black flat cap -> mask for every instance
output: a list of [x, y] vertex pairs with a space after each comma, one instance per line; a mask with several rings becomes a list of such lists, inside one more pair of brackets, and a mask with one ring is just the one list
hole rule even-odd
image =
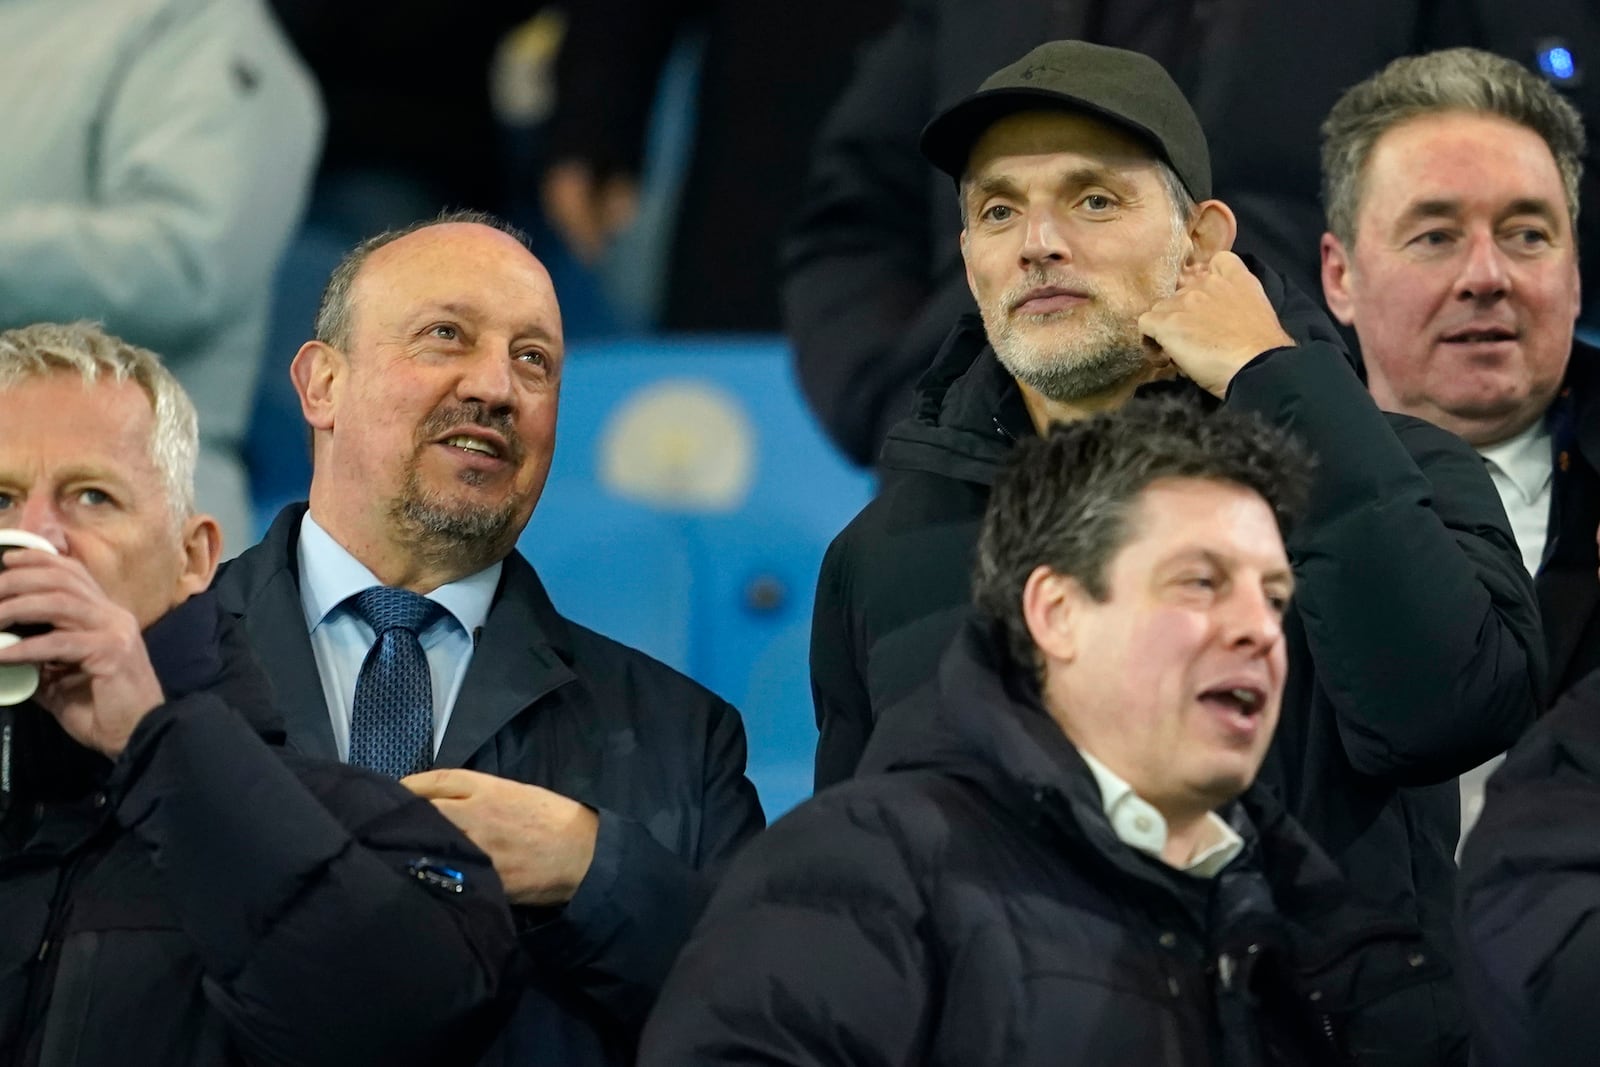
[[986, 79], [977, 91], [944, 110], [922, 130], [920, 150], [936, 167], [959, 180], [965, 171], [972, 148], [987, 129], [999, 119], [1018, 111], [1059, 109], [1090, 112], [1142, 137], [1171, 166], [1196, 201], [1211, 197], [1211, 170], [1205, 134], [1189, 102], [1164, 68], [1156, 60], [1136, 52], [1074, 40], [1045, 43]]

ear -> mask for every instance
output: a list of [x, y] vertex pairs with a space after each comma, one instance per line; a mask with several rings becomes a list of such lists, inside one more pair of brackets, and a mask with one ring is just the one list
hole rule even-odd
[[1237, 220], [1231, 209], [1220, 200], [1207, 200], [1198, 204], [1191, 217], [1188, 233], [1190, 249], [1182, 264], [1182, 275], [1189, 276], [1203, 272], [1218, 252], [1231, 250], [1237, 235]]
[[178, 582], [178, 603], [208, 589], [221, 559], [223, 538], [220, 524], [209, 515], [200, 514], [191, 517], [185, 521], [182, 532], [182, 547], [184, 563]]
[[962, 256], [967, 284], [975, 302], [979, 299], [970, 263], [968, 259], [969, 241], [967, 229], [963, 228], [959, 236], [959, 243]]
[[1347, 251], [1337, 237], [1326, 231], [1321, 237], [1320, 248], [1321, 278], [1325, 301], [1331, 313], [1343, 325], [1352, 327], [1354, 315], [1351, 291], [1351, 261]]
[[307, 341], [297, 352], [290, 366], [290, 376], [301, 403], [303, 417], [314, 430], [329, 430], [332, 425], [343, 375], [347, 365], [344, 353], [320, 341]]
[[1078, 656], [1079, 628], [1084, 613], [1078, 608], [1086, 594], [1076, 579], [1060, 574], [1041, 564], [1029, 576], [1022, 591], [1022, 607], [1024, 619], [1033, 640], [1047, 664], [1070, 663]]

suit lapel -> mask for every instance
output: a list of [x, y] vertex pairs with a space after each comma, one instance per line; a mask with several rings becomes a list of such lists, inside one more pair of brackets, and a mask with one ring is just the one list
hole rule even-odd
[[[1577, 653], [1580, 640], [1600, 606], [1600, 584], [1593, 571], [1574, 572], [1565, 568], [1551, 568], [1541, 571], [1536, 586], [1549, 656], [1549, 680], [1553, 687], [1561, 686]], [[1553, 700], [1561, 694], [1553, 691], [1550, 695]]]
[[296, 554], [299, 525], [306, 506], [302, 504], [285, 507], [260, 543], [229, 564], [215, 582], [224, 608], [239, 619], [246, 629], [253, 651], [269, 679], [287, 736], [287, 747], [308, 756], [335, 760], [339, 758], [320, 676], [300, 600]]
[[[1535, 583], [1547, 642], [1551, 686], [1558, 690], [1580, 657], [1582, 639], [1600, 613], [1600, 581], [1596, 577], [1596, 529], [1600, 524], [1600, 405], [1600, 353], [1579, 343], [1575, 344], [1565, 383], [1550, 411], [1554, 456], [1551, 542]], [[1592, 663], [1594, 650], [1583, 653]]]
[[449, 720], [435, 763], [441, 767], [471, 766], [491, 773], [499, 769], [477, 757], [480, 750], [514, 718], [561, 686], [577, 680], [569, 664], [571, 640], [564, 621], [555, 612], [533, 570], [516, 552], [506, 559], [501, 582]]

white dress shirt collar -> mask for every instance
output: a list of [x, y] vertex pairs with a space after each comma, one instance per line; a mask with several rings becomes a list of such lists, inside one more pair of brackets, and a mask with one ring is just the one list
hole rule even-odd
[[[315, 521], [308, 510], [301, 524], [299, 554], [301, 566], [300, 585], [303, 609], [314, 630], [324, 622], [329, 614], [358, 592], [383, 584], [369, 570]], [[474, 638], [484, 625], [499, 581], [503, 563], [498, 561], [489, 567], [466, 577], [439, 587], [426, 595], [446, 610], [463, 632]]]
[[[1168, 823], [1157, 809], [1135, 793], [1131, 786], [1090, 754], [1080, 749], [1080, 753], [1095, 779], [1101, 793], [1103, 809], [1118, 839], [1133, 848], [1165, 862], [1162, 854], [1168, 839]], [[1214, 878], [1243, 850], [1244, 842], [1238, 833], [1214, 812], [1208, 812], [1205, 824], [1205, 840], [1187, 863], [1177, 869], [1201, 878]]]
[[1502, 442], [1478, 449], [1481, 456], [1492, 468], [1500, 472], [1513, 483], [1525, 503], [1531, 503], [1541, 495], [1552, 479], [1553, 475], [1550, 431], [1544, 419], [1539, 419], [1519, 434]]
[[1500, 497], [1526, 568], [1530, 574], [1537, 574], [1546, 548], [1553, 481], [1553, 469], [1551, 436], [1545, 420], [1540, 419], [1518, 435], [1497, 444], [1478, 449]]

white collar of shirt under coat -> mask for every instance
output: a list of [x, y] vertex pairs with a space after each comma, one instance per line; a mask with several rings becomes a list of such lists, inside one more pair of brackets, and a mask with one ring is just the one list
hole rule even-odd
[[1547, 543], [1553, 476], [1551, 434], [1545, 421], [1542, 417], [1520, 433], [1502, 442], [1478, 449], [1501, 499], [1526, 568], [1530, 574], [1537, 574]]
[[[1095, 779], [1101, 793], [1103, 809], [1116, 836], [1128, 846], [1165, 862], [1162, 854], [1168, 840], [1168, 823], [1157, 809], [1135, 793], [1132, 787], [1090, 754], [1080, 749], [1080, 753]], [[1244, 842], [1238, 833], [1214, 812], [1208, 812], [1206, 822], [1208, 843], [1203, 845], [1189, 861], [1176, 869], [1200, 878], [1214, 878], [1243, 850]]]

